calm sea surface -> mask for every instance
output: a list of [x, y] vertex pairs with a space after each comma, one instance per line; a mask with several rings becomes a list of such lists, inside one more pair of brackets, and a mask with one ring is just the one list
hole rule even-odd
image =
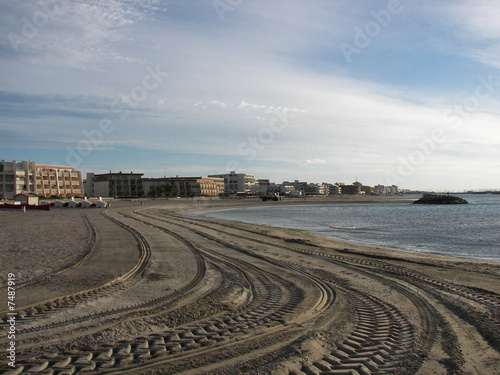
[[450, 256], [486, 260], [500, 261], [500, 195], [491, 195], [459, 195], [471, 203], [467, 205], [417, 205], [406, 203], [366, 203], [288, 206], [279, 206], [279, 202], [273, 207], [259, 207], [240, 209], [233, 209], [195, 214], [200, 216], [302, 230], [314, 233], [355, 242], [381, 246], [408, 251], [435, 253]]

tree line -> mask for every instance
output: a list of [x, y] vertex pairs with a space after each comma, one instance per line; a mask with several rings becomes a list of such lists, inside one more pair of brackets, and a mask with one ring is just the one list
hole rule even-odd
[[169, 183], [165, 184], [157, 186], [151, 186], [147, 194], [147, 197], [154, 198], [170, 198], [179, 196], [180, 191], [178, 185]]

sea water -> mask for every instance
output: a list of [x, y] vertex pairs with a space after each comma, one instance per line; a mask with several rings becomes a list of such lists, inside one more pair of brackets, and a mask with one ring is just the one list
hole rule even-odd
[[365, 244], [423, 253], [434, 253], [449, 256], [500, 262], [500, 195], [490, 194], [460, 195], [470, 203], [463, 205], [417, 205], [409, 203], [356, 203], [280, 206], [278, 202], [273, 206], [232, 209], [197, 214], [201, 216], [301, 230], [313, 233]]

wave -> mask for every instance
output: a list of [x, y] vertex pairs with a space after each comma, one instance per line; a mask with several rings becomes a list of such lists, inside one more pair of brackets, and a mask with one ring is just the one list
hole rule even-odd
[[383, 231], [383, 230], [371, 227], [366, 227], [346, 226], [337, 226], [329, 225], [330, 228], [342, 231], [375, 231], [379, 232]]

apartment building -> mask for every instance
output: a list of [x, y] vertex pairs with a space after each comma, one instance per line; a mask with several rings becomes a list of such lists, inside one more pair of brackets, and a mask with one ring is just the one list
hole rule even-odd
[[76, 170], [75, 167], [37, 164], [33, 161], [8, 161], [0, 160], [0, 198], [5, 199], [13, 199], [14, 196], [23, 192], [33, 193], [43, 197], [57, 196], [66, 197], [78, 197], [83, 196], [83, 187], [82, 183], [81, 172]]
[[252, 175], [241, 173], [237, 173], [234, 171], [230, 171], [230, 173], [225, 174], [211, 175], [207, 177], [214, 178], [224, 178], [224, 183], [225, 193], [229, 194], [233, 194], [242, 193], [247, 194], [251, 193], [252, 189], [257, 183], [255, 177]]
[[393, 186], [376, 185], [375, 187], [374, 185], [374, 189], [373, 193], [379, 195], [394, 195], [399, 193], [399, 191], [398, 186], [392, 185]]
[[147, 194], [150, 188], [156, 186], [160, 186], [166, 184], [174, 184], [178, 186], [179, 190], [179, 195], [183, 197], [206, 196], [217, 196], [224, 193], [224, 178], [202, 177], [166, 177], [162, 178], [149, 178], [143, 179], [144, 189], [145, 193]]
[[87, 177], [84, 182], [85, 194], [90, 197], [125, 197], [134, 196], [138, 197], [143, 195], [144, 193], [142, 177], [143, 173], [121, 173], [123, 172], [114, 173], [110, 171], [109, 173], [101, 174], [87, 173]]
[[253, 186], [250, 187], [250, 189], [251, 193], [256, 194], [266, 194], [270, 193], [271, 185], [269, 179], [258, 179]]
[[351, 195], [361, 195], [366, 193], [362, 190], [362, 186], [360, 185], [353, 184], [351, 185], [343, 185], [342, 188], [342, 194]]
[[301, 196], [308, 195], [320, 195], [320, 184], [314, 183], [301, 182], [301, 181], [296, 180], [292, 182], [288, 181], [284, 181], [281, 185], [285, 187], [286, 191], [286, 194]]
[[341, 186], [340, 186], [336, 184], [327, 183], [324, 183], [320, 184], [320, 194], [329, 195], [336, 195], [341, 194]]

